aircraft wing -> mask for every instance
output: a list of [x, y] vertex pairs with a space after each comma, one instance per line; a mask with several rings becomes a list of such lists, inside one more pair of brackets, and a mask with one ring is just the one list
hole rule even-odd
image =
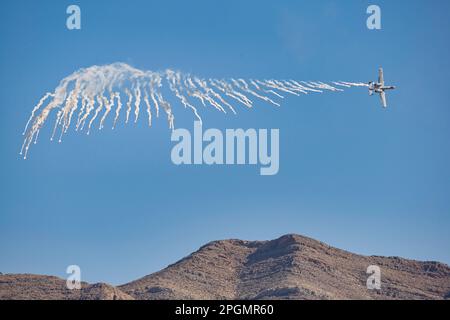
[[379, 70], [379, 74], [378, 81], [383, 87], [384, 85], [384, 77], [383, 70], [381, 67]]
[[383, 107], [386, 108], [387, 106], [386, 94], [384, 91], [380, 93], [380, 96]]

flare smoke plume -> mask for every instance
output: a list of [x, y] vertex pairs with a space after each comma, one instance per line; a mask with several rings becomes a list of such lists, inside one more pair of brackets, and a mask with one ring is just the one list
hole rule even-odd
[[54, 124], [51, 140], [57, 135], [59, 143], [72, 124], [77, 132], [85, 130], [88, 136], [96, 120], [99, 130], [104, 128], [106, 118], [110, 115], [114, 117], [112, 129], [114, 129], [122, 113], [127, 124], [132, 116], [137, 123], [142, 106], [145, 110], [149, 127], [151, 126], [154, 116], [158, 117], [161, 112], [165, 113], [170, 130], [174, 128], [174, 116], [172, 106], [164, 99], [161, 89], [164, 84], [168, 85], [169, 89], [180, 101], [184, 107], [190, 109], [198, 120], [202, 121], [194, 102], [199, 102], [204, 106], [210, 106], [224, 113], [230, 112], [236, 115], [236, 109], [232, 104], [240, 104], [251, 109], [256, 98], [278, 107], [280, 101], [287, 94], [296, 95], [312, 93], [321, 93], [325, 91], [341, 91], [345, 88], [357, 86], [368, 86], [364, 83], [336, 82], [329, 84], [321, 82], [282, 80], [232, 79], [204, 79], [170, 70], [159, 72], [145, 71], [137, 69], [123, 63], [115, 63], [110, 65], [98, 66], [93, 66], [81, 69], [63, 79], [53, 92], [46, 93], [33, 109], [23, 132], [25, 137], [20, 153], [26, 159], [31, 143], [36, 143], [41, 129], [52, 111], [56, 111], [56, 120]]

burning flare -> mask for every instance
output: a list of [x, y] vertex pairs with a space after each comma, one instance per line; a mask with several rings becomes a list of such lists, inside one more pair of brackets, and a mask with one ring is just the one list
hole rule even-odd
[[[123, 63], [115, 63], [110, 65], [98, 66], [93, 66], [81, 69], [63, 79], [53, 93], [49, 92], [44, 95], [33, 109], [27, 122], [23, 133], [25, 137], [20, 154], [26, 159], [31, 143], [36, 144], [40, 131], [52, 111], [56, 109], [56, 118], [51, 141], [57, 133], [61, 142], [63, 134], [67, 133], [75, 114], [75, 131], [83, 131], [85, 127], [88, 135], [95, 121], [99, 118], [99, 129], [104, 128], [105, 121], [109, 114], [114, 114], [112, 129], [114, 129], [120, 117], [121, 111], [125, 112], [125, 124], [129, 121], [130, 115], [134, 106], [134, 122], [138, 121], [142, 100], [148, 116], [148, 126], [152, 125], [152, 115], [159, 117], [160, 108], [166, 114], [169, 128], [174, 130], [174, 118], [172, 107], [163, 97], [161, 90], [163, 83], [167, 83], [170, 90], [180, 101], [184, 107], [190, 109], [198, 120], [202, 121], [199, 113], [193, 102], [188, 99], [198, 101], [205, 107], [209, 105], [221, 112], [226, 113], [230, 111], [236, 113], [231, 101], [241, 104], [249, 108], [253, 107], [254, 102], [250, 97], [259, 99], [278, 107], [281, 105], [272, 99], [284, 99], [284, 94], [296, 95], [329, 91], [341, 91], [345, 88], [357, 86], [368, 86], [363, 83], [339, 82], [333, 82], [332, 85], [321, 82], [310, 82], [289, 80], [225, 79], [203, 79], [171, 70], [157, 72], [140, 70]], [[126, 104], [122, 103], [121, 93], [126, 99]], [[230, 101], [225, 100], [226, 96]]]

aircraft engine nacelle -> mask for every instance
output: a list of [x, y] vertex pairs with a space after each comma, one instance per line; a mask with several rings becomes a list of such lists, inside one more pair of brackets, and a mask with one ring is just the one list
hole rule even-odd
[[369, 94], [369, 96], [373, 95], [374, 91], [374, 84], [371, 80], [368, 84]]

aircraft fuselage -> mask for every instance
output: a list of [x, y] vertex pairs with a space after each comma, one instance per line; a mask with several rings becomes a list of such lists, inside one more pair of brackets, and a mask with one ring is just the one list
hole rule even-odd
[[392, 90], [396, 88], [395, 86], [386, 86], [382, 85], [379, 83], [373, 83], [369, 86], [369, 90], [371, 90], [375, 92], [380, 93], [386, 90]]
[[387, 90], [391, 90], [395, 89], [395, 86], [375, 86], [374, 91], [378, 93], [379, 93], [383, 92]]

